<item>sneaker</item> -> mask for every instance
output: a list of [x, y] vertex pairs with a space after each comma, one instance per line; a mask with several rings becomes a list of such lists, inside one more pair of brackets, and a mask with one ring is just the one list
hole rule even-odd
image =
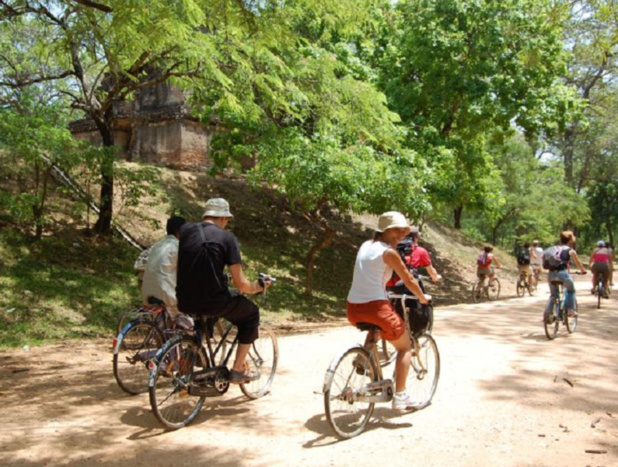
[[397, 411], [404, 412], [410, 411], [415, 409], [419, 405], [411, 400], [409, 395], [405, 392], [401, 393], [401, 394], [397, 393], [394, 395], [392, 403], [392, 409]]
[[575, 317], [577, 316], [577, 312], [575, 310], [569, 309], [567, 313], [568, 317]]
[[235, 370], [230, 370], [229, 378], [229, 382], [235, 384], [241, 384], [260, 379], [260, 373], [257, 371], [251, 371], [243, 373]]

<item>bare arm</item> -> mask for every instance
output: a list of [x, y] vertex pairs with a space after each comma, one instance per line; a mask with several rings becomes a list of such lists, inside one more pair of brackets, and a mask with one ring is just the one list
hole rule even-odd
[[417, 280], [412, 275], [405, 266], [398, 253], [394, 249], [389, 249], [384, 252], [383, 257], [384, 262], [394, 270], [408, 288], [418, 299], [421, 304], [427, 304], [429, 301], [420, 288]]
[[586, 271], [581, 262], [576, 252], [576, 251], [571, 249], [570, 252], [570, 256], [571, 258], [579, 268], [582, 275], [586, 273]]
[[[241, 292], [249, 294], [256, 294], [261, 292], [264, 290], [261, 286], [258, 281], [249, 281], [245, 276], [243, 272], [242, 267], [239, 263], [234, 265], [230, 265], [229, 268], [232, 278], [234, 284]], [[265, 289], [271, 285], [271, 281], [265, 281]]]
[[493, 260], [495, 263], [497, 268], [501, 269], [502, 267], [497, 258], [494, 254], [493, 256], [492, 254]]
[[437, 272], [435, 268], [434, 268], [432, 264], [426, 266], [426, 268], [432, 280], [432, 281], [437, 282], [441, 280], [442, 278]]

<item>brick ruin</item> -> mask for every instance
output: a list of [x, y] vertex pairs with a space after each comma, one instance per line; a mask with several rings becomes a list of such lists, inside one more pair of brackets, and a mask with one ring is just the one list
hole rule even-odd
[[[120, 103], [114, 106], [114, 115], [113, 128], [115, 144], [121, 147], [126, 160], [145, 162], [177, 168], [202, 168], [211, 166], [212, 162], [209, 156], [210, 139], [212, 131], [192, 115], [186, 103], [186, 98], [182, 91], [173, 87], [168, 83], [161, 83], [156, 86], [143, 88], [137, 91], [135, 100]], [[87, 140], [100, 145], [101, 138], [93, 121], [88, 118], [70, 123], [69, 129], [76, 138]]]

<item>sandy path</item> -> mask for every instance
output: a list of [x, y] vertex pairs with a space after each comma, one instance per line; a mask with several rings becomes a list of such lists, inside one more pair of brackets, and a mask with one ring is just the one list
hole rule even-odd
[[618, 363], [616, 354], [618, 311], [615, 298], [605, 302], [601, 310], [594, 309], [586, 278], [579, 284], [580, 322], [576, 333], [568, 337], [562, 327], [558, 339], [548, 342], [543, 333], [540, 313], [547, 297], [546, 288], [535, 297], [437, 308], [434, 332], [441, 354], [442, 373], [433, 404], [421, 411], [401, 416], [393, 414], [386, 405], [377, 407], [369, 428], [358, 438], [342, 442], [333, 437], [324, 415], [322, 396], [313, 393], [320, 390], [324, 373], [333, 355], [348, 345], [362, 340], [363, 334], [348, 326], [308, 334], [280, 337], [280, 365], [271, 394], [257, 401], [247, 401], [236, 387], [219, 399], [211, 399], [191, 426], [175, 432], [164, 432], [150, 411], [147, 395], [128, 397], [116, 386], [111, 370], [111, 339], [74, 343], [0, 353], [0, 464], [5, 466], [188, 465], [257, 466], [290, 465], [314, 466], [383, 465], [388, 458], [391, 466], [410, 466], [418, 462], [426, 466], [618, 466]]

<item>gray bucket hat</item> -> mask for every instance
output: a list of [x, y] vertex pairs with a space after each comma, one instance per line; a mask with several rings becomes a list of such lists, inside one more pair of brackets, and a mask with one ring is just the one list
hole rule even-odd
[[222, 217], [233, 218], [234, 216], [230, 213], [229, 208], [229, 203], [225, 199], [221, 198], [212, 198], [207, 201], [205, 208], [205, 211], [202, 217]]

